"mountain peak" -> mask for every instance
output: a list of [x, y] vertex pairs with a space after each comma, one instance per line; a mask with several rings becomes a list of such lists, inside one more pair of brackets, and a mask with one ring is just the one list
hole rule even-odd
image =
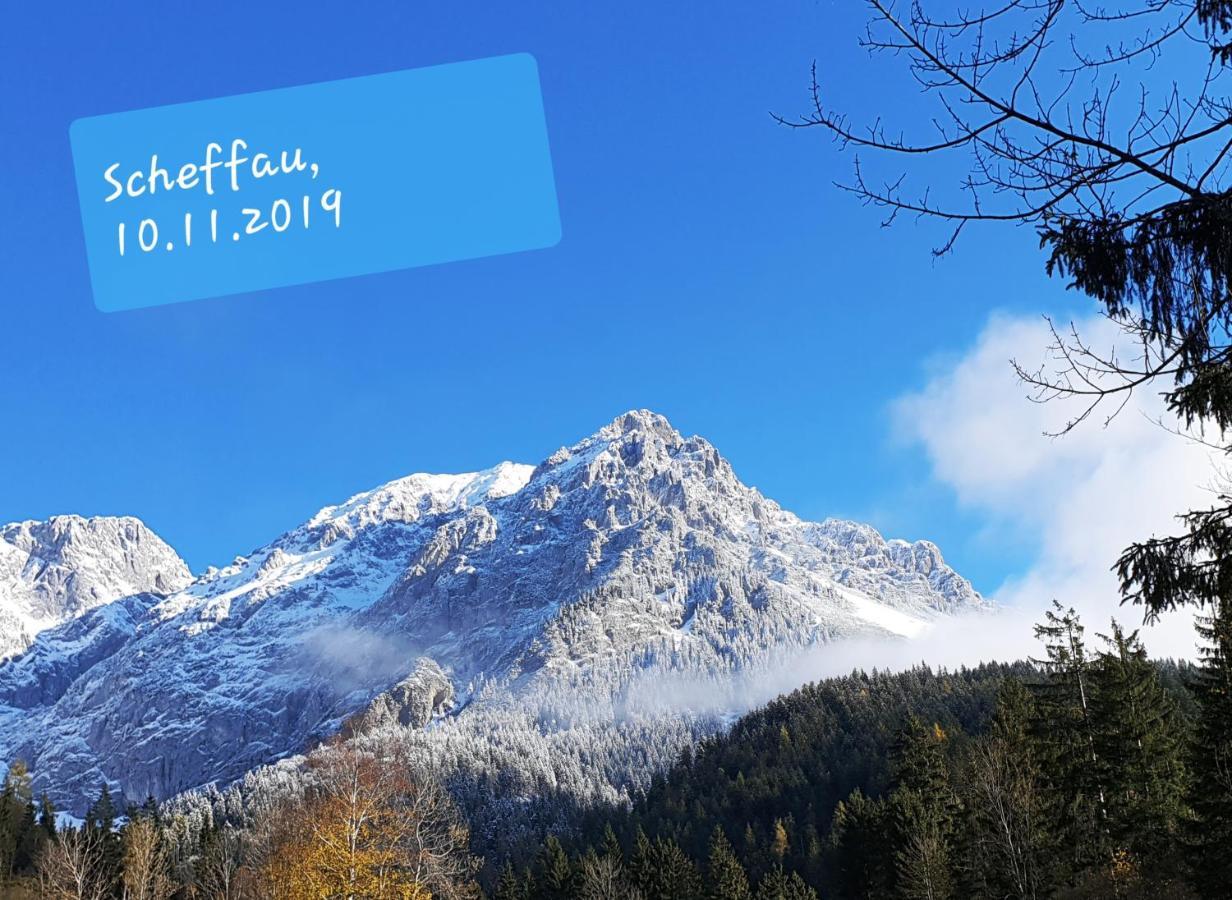
[[[557, 478], [582, 466], [589, 466], [610, 451], [634, 466], [646, 457], [645, 444], [656, 446], [651, 455], [657, 459], [686, 441], [664, 416], [643, 408], [624, 413], [594, 433], [569, 446], [562, 446], [536, 467], [530, 479], [535, 481], [550, 472]], [[698, 443], [710, 446], [699, 438], [694, 438]]]
[[647, 409], [636, 409], [625, 412], [598, 432], [597, 437], [610, 438], [622, 436], [637, 431], [645, 431], [652, 432], [666, 439], [680, 441], [681, 435], [664, 416]]
[[0, 525], [0, 660], [24, 650], [39, 632], [124, 596], [145, 592], [170, 593], [183, 587], [192, 579], [186, 563], [163, 540], [136, 517], [57, 515], [44, 520], [30, 520]]

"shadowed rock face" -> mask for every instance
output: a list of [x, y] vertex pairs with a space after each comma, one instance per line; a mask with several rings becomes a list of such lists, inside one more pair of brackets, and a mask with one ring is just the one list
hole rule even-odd
[[337, 731], [347, 717], [358, 731], [391, 725], [421, 727], [454, 704], [462, 717], [482, 684], [486, 703], [562, 690], [612, 692], [643, 667], [665, 663], [725, 673], [768, 647], [803, 646], [860, 635], [912, 636], [938, 616], [985, 606], [967, 582], [947, 567], [933, 544], [886, 541], [868, 526], [839, 521], [805, 523], [739, 482], [726, 460], [705, 439], [681, 437], [661, 415], [634, 411], [534, 467], [505, 463], [482, 473], [456, 476], [412, 475], [327, 509], [262, 549], [163, 598], [133, 599], [103, 608], [114, 612], [52, 630], [0, 674], [0, 759], [21, 755], [64, 805], [79, 811], [105, 777], [133, 798], [167, 795], [211, 781], [228, 781]]
[[24, 651], [41, 631], [61, 624], [102, 605], [141, 592], [172, 593], [192, 581], [187, 566], [174, 551], [140, 521], [130, 517], [101, 517], [57, 516], [45, 521], [29, 521], [0, 526], [0, 660]]

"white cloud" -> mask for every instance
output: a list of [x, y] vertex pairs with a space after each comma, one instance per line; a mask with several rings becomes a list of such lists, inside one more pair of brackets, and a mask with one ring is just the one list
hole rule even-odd
[[[1166, 430], [1155, 420], [1169, 421], [1158, 393], [1140, 393], [1105, 427], [1105, 414], [1095, 414], [1064, 437], [1050, 438], [1044, 433], [1057, 431], [1081, 409], [1065, 402], [1033, 403], [1008, 362], [1012, 358], [1028, 366], [1045, 358], [1051, 337], [1044, 319], [994, 316], [971, 349], [957, 361], [936, 372], [922, 389], [896, 400], [893, 417], [897, 433], [924, 448], [936, 478], [954, 491], [961, 505], [982, 515], [991, 531], [1025, 536], [1037, 549], [1034, 562], [995, 591], [994, 598], [1015, 612], [1000, 626], [1023, 629], [1021, 655], [1038, 650], [1031, 641], [1029, 625], [1053, 598], [1080, 611], [1090, 632], [1105, 632], [1111, 615], [1130, 627], [1141, 622], [1140, 609], [1120, 606], [1116, 580], [1111, 569], [1122, 549], [1136, 539], [1178, 532], [1177, 512], [1209, 504], [1218, 471], [1214, 451]], [[1177, 613], [1142, 631], [1149, 650], [1156, 655], [1191, 656], [1195, 645], [1191, 614]], [[1109, 322], [1098, 317], [1074, 323], [1080, 335], [1097, 350], [1116, 345], [1118, 334]]]

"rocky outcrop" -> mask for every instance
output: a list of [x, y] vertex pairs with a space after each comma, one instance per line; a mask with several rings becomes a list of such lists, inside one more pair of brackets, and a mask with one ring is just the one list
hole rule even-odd
[[373, 699], [364, 710], [348, 719], [343, 730], [345, 735], [365, 734], [378, 729], [394, 726], [413, 728], [423, 728], [435, 717], [447, 713], [452, 706], [455, 698], [453, 686], [447, 675], [435, 661], [425, 658], [419, 661], [410, 675]]

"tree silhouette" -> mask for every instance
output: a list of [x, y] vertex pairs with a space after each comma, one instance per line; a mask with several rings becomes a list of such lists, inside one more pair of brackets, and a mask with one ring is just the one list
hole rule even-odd
[[[1039, 367], [1014, 364], [1035, 401], [1069, 397], [1081, 404], [1060, 432], [1068, 431], [1100, 409], [1113, 418], [1140, 389], [1162, 391], [1177, 428], [1226, 450], [1225, 433], [1232, 424], [1232, 196], [1229, 192], [1232, 110], [1226, 92], [1232, 53], [1232, 0], [1124, 0], [1106, 8], [1081, 0], [1002, 0], [991, 7], [940, 15], [921, 0], [897, 5], [885, 0], [868, 0], [871, 15], [861, 44], [871, 53], [905, 69], [925, 96], [904, 106], [904, 123], [876, 117], [861, 125], [828, 106], [814, 65], [811, 110], [799, 119], [777, 118], [791, 127], [821, 129], [856, 154], [853, 178], [840, 186], [885, 212], [885, 225], [904, 213], [947, 225], [938, 254], [949, 253], [966, 227], [979, 223], [1009, 223], [1031, 227], [1046, 254], [1045, 269], [1090, 296], [1124, 334], [1116, 349], [1096, 348], [1073, 329], [1055, 327], [1047, 362]], [[1182, 534], [1131, 544], [1117, 562], [1123, 597], [1141, 604], [1147, 619], [1183, 604], [1207, 605], [1232, 590], [1232, 492], [1223, 491], [1211, 507], [1184, 514]], [[953, 183], [939, 174], [961, 170]]]

